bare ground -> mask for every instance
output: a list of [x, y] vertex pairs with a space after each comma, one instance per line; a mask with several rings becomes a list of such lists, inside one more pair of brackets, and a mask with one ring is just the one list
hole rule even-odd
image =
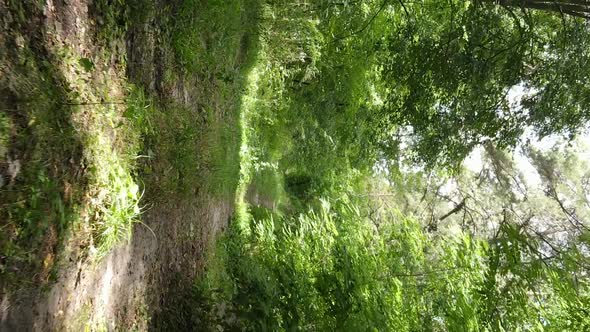
[[144, 224], [136, 226], [131, 241], [115, 249], [96, 266], [90, 262], [74, 259], [47, 293], [40, 290], [23, 291], [11, 299], [5, 298], [2, 304], [2, 319], [1, 330], [12, 331], [81, 330], [91, 321], [98, 326], [105, 326], [109, 329], [128, 329], [149, 330], [158, 326], [149, 326], [151, 317], [156, 317], [161, 314], [161, 307], [167, 307], [168, 292], [178, 292], [183, 289], [190, 291], [191, 282], [204, 263], [202, 255], [204, 250], [228, 221], [232, 208], [230, 204], [205, 197], [198, 197], [193, 200], [155, 206], [145, 215]]

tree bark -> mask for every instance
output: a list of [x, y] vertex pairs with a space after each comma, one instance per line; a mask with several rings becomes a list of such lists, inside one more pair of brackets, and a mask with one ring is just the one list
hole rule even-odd
[[509, 7], [516, 7], [526, 9], [540, 10], [554, 12], [564, 15], [568, 15], [577, 17], [581, 17], [586, 19], [590, 19], [590, 0], [483, 0], [486, 2]]

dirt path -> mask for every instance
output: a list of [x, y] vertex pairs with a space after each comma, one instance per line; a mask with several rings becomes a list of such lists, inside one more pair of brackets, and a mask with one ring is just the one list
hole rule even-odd
[[104, 327], [110, 329], [126, 327], [147, 330], [155, 327], [145, 325], [150, 323], [150, 318], [163, 314], [161, 308], [166, 307], [169, 292], [189, 291], [196, 272], [201, 270], [203, 262], [203, 250], [227, 222], [232, 209], [229, 203], [213, 200], [203, 196], [194, 200], [153, 207], [145, 216], [145, 226], [137, 225], [130, 242], [115, 249], [97, 265], [88, 262], [76, 261], [62, 274], [56, 284], [46, 293], [39, 290], [23, 291], [9, 303], [3, 303], [1, 331], [81, 330], [91, 321], [95, 328]]
[[[195, 276], [203, 267], [205, 250], [227, 224], [233, 209], [232, 198], [212, 197], [204, 188], [195, 188], [194, 195], [167, 198], [147, 197], [148, 206], [142, 217], [142, 223], [135, 225], [130, 242], [118, 246], [98, 263], [90, 259], [76, 241], [66, 244], [65, 261], [60, 262], [59, 274], [56, 281], [43, 288], [26, 287], [13, 294], [1, 294], [0, 313], [0, 331], [79, 331], [89, 328], [93, 330], [164, 330], [166, 325], [158, 325], [170, 317], [168, 310], [179, 307], [168, 302], [178, 300], [177, 294], [190, 291]], [[128, 32], [125, 39], [111, 45], [112, 61], [102, 68], [111, 78], [110, 94], [116, 97], [123, 88], [117, 69], [116, 54], [127, 51], [128, 66], [126, 76], [158, 94], [163, 94], [188, 108], [197, 108], [197, 83], [178, 80], [168, 88], [162, 85], [164, 50], [159, 48], [157, 38], [150, 31], [155, 27], [147, 23], [136, 31]], [[48, 0], [46, 4], [31, 21], [31, 29], [38, 44], [44, 44], [49, 53], [56, 52], [58, 46], [64, 46], [82, 56], [91, 57], [99, 51], [91, 38], [96, 28], [97, 18], [92, 16], [89, 0]], [[7, 0], [0, 0], [0, 13], [6, 8]], [[181, 320], [183, 313], [175, 313]]]

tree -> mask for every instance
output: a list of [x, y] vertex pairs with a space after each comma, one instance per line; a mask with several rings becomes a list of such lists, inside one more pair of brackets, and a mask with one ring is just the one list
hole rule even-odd
[[[573, 136], [590, 118], [587, 101], [590, 97], [590, 89], [585, 82], [585, 77], [590, 70], [590, 36], [586, 22], [575, 17], [563, 17], [551, 11], [534, 11], [516, 10], [506, 2], [499, 6], [484, 2], [477, 4], [460, 1], [427, 1], [419, 3], [406, 4], [401, 8], [391, 7], [386, 15], [389, 27], [375, 46], [378, 52], [377, 63], [386, 93], [386, 103], [381, 112], [374, 115], [377, 129], [374, 134], [376, 145], [393, 147], [389, 158], [396, 158], [395, 144], [383, 144], [389, 141], [401, 141], [391, 134], [392, 130], [405, 130], [405, 142], [414, 146], [414, 159], [432, 165], [436, 164], [456, 167], [475, 146], [491, 142], [501, 147], [513, 146], [527, 126], [535, 127], [541, 136], [553, 133], [566, 133]], [[509, 101], [518, 85], [524, 92], [520, 103], [514, 107]]]

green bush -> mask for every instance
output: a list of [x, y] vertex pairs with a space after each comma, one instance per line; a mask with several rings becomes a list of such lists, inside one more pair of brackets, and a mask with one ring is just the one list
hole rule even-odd
[[[298, 216], [279, 218], [270, 214], [260, 220], [251, 218], [246, 228], [241, 228], [239, 219], [234, 222], [211, 260], [208, 273], [197, 285], [201, 306], [198, 311], [205, 325], [245, 330], [270, 331], [299, 329], [308, 330], [346, 330], [350, 331], [383, 330], [410, 330], [422, 324], [432, 327], [446, 324], [443, 317], [450, 308], [439, 304], [451, 296], [460, 297], [463, 306], [469, 307], [476, 299], [473, 287], [460, 288], [456, 286], [479, 280], [483, 264], [483, 246], [466, 238], [462, 241], [449, 241], [447, 246], [427, 240], [417, 222], [394, 214], [388, 223], [375, 224], [357, 208], [350, 204], [337, 202], [332, 205], [324, 200], [319, 209]], [[464, 327], [470, 324], [469, 317], [465, 317]]]

